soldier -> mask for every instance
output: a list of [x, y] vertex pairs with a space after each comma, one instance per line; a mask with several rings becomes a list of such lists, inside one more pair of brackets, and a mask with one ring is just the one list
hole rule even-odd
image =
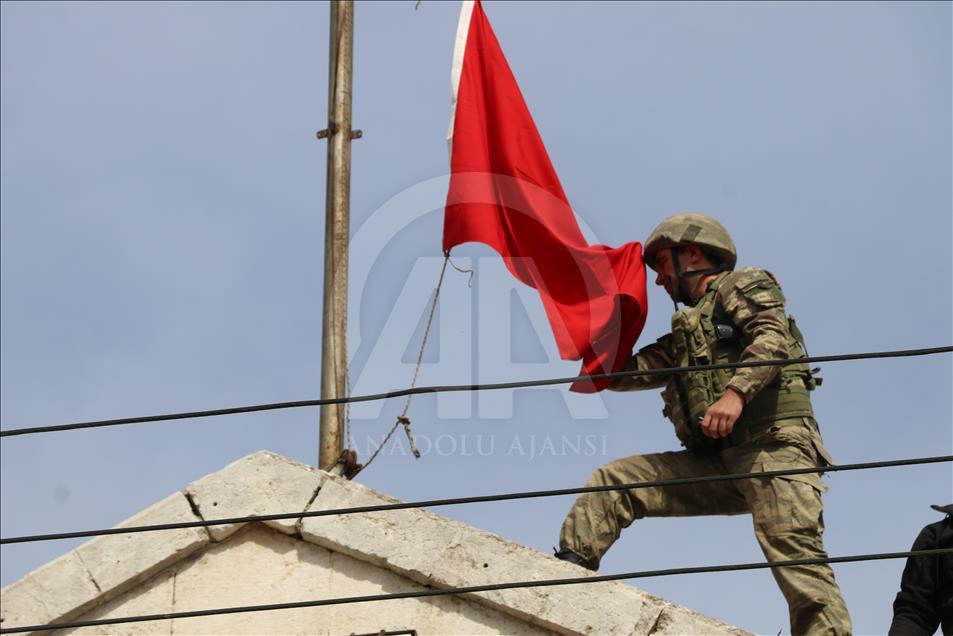
[[[941, 556], [908, 558], [901, 579], [901, 588], [893, 604], [895, 614], [887, 636], [928, 636], [934, 634], [939, 626], [944, 636], [953, 635], [953, 555], [946, 554]], [[953, 547], [953, 503], [944, 506], [932, 505], [933, 510], [947, 514], [943, 520], [928, 525], [921, 530], [911, 549], [915, 551]]]
[[[608, 463], [594, 472], [587, 485], [597, 486], [708, 475], [754, 472], [829, 465], [833, 462], [821, 440], [808, 393], [820, 382], [805, 364], [691, 372], [667, 376], [631, 376], [617, 380], [608, 388], [620, 391], [662, 388], [663, 414], [671, 420], [685, 451], [631, 456]], [[732, 238], [717, 220], [702, 214], [686, 213], [668, 217], [652, 233], [645, 244], [644, 261], [657, 272], [656, 284], [664, 287], [676, 304], [671, 333], [640, 350], [627, 361], [625, 370], [636, 370], [804, 357], [804, 341], [793, 319], [786, 315], [782, 290], [772, 274], [762, 269], [734, 269], [737, 258]], [[586, 493], [577, 499], [561, 528], [559, 557], [596, 571], [603, 555], [633, 521], [645, 517], [752, 514], [756, 537], [768, 561], [827, 557], [822, 543], [823, 525], [821, 493], [826, 490], [817, 473], [770, 478], [755, 478], [688, 485]], [[851, 620], [829, 565], [774, 568], [772, 572], [788, 604], [792, 634], [850, 634]]]

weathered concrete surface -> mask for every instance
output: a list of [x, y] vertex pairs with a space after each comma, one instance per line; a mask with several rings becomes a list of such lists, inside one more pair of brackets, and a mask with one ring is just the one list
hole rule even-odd
[[[423, 588], [404, 578], [371, 565], [276, 532], [259, 524], [252, 524], [230, 538], [181, 563], [104, 606], [81, 617], [86, 620], [141, 614], [167, 613], [226, 606], [287, 602], [418, 590]], [[406, 599], [369, 604], [309, 608], [136, 623], [105, 630], [90, 628], [72, 630], [71, 634], [117, 633], [150, 634], [319, 634], [329, 636], [416, 628], [419, 634], [523, 634], [534, 636], [550, 635], [508, 615], [459, 598], [441, 597], [432, 599]]]
[[[514, 581], [587, 576], [589, 571], [425, 510], [406, 510], [240, 524], [215, 529], [216, 543], [204, 528], [99, 537], [2, 590], [2, 627], [260, 604], [287, 602]], [[91, 633], [281, 633], [336, 634], [417, 628], [419, 634], [476, 633], [546, 634], [742, 634], [747, 633], [620, 583], [603, 583], [496, 591], [457, 597], [436, 597], [136, 623], [84, 631]], [[120, 525], [144, 525], [198, 519], [196, 509], [208, 519], [389, 503], [396, 501], [367, 488], [270, 453], [260, 451], [190, 485], [185, 493], [176, 493]]]
[[[82, 545], [76, 551], [98, 586], [104, 599], [112, 598], [136, 583], [145, 579], [203, 547], [209, 543], [209, 536], [204, 528], [186, 528], [166, 531], [100, 536]], [[197, 520], [185, 496], [177, 492], [118, 525], [118, 527], [187, 522]]]
[[[92, 620], [124, 617], [168, 612], [173, 605], [175, 566], [162, 572], [140, 585], [82, 616], [80, 620]], [[168, 635], [172, 633], [172, 620], [167, 620], [152, 621], [120, 624], [111, 626], [80, 628], [71, 630], [59, 630], [52, 633], [56, 635], [67, 634], [80, 634], [84, 635], [103, 634], [123, 634], [128, 635], [161, 634]]]
[[100, 594], [82, 561], [74, 551], [49, 563], [0, 591], [0, 626], [7, 627], [44, 624], [68, 619], [75, 616], [96, 602]]
[[[102, 536], [91, 540], [1, 591], [2, 627], [69, 621], [88, 609], [112, 598], [209, 543], [208, 533], [202, 527], [178, 530]], [[121, 523], [117, 527], [171, 523], [197, 520], [183, 493], [174, 494]]]
[[[487, 584], [499, 582], [586, 576], [588, 571], [458, 522], [420, 509], [301, 519], [301, 532], [304, 540], [396, 572], [419, 583], [441, 588]], [[569, 634], [741, 634], [745, 632], [683, 607], [669, 603], [623, 583], [605, 582], [583, 585], [505, 590], [471, 595], [473, 600], [541, 628]], [[329, 476], [312, 505], [313, 510], [390, 503], [396, 501], [358, 484]]]
[[[243, 458], [214, 473], [192, 483], [186, 488], [186, 492], [204, 519], [227, 518], [304, 511], [317, 492], [326, 473], [289, 459], [266, 451], [260, 451]], [[212, 525], [208, 529], [214, 541], [222, 541], [239, 529], [242, 524]], [[269, 526], [281, 532], [292, 535], [296, 530], [297, 519], [266, 521]]]

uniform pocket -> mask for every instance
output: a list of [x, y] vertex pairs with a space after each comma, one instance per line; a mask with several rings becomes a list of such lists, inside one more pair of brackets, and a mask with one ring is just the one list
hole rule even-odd
[[[826, 493], [828, 489], [826, 485], [822, 483], [819, 473], [802, 473], [798, 474], [784, 475], [767, 479], [796, 481], [812, 487], [820, 493]], [[766, 471], [776, 471], [800, 468], [800, 466], [793, 466], [788, 463], [773, 462], [769, 461], [761, 463], [761, 470]]]
[[833, 458], [826, 448], [818, 435], [814, 435], [812, 442], [819, 459], [823, 462], [819, 465], [826, 466], [831, 466], [835, 465]]
[[[808, 473], [767, 478], [751, 479], [751, 507], [755, 525], [764, 531], [770, 533], [814, 533], [822, 523], [822, 511], [821, 494], [827, 490], [816, 473]], [[764, 471], [782, 470], [792, 468], [789, 464], [765, 462], [760, 465], [760, 469]]]
[[[785, 420], [785, 422], [799, 422], [792, 425], [783, 425], [776, 423], [767, 429], [764, 433], [757, 435], [755, 440], [757, 444], [773, 448], [764, 459], [773, 463], [794, 461], [803, 466], [825, 466], [834, 465], [834, 461], [830, 454], [824, 446], [819, 434], [809, 418], [804, 418], [797, 420]], [[801, 457], [793, 457], [792, 453]]]

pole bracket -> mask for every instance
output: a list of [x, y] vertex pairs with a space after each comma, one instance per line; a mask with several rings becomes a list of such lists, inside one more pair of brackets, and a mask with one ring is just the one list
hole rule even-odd
[[[336, 125], [330, 124], [328, 128], [319, 131], [315, 134], [317, 139], [325, 139], [337, 133], [338, 129]], [[350, 137], [351, 140], [363, 138], [363, 131], [359, 129], [357, 130], [351, 130]]]

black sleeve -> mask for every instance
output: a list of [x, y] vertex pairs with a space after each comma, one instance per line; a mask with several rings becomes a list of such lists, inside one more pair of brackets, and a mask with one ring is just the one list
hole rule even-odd
[[[935, 633], [940, 623], [940, 619], [937, 606], [938, 602], [937, 576], [938, 557], [909, 557], [901, 577], [901, 588], [893, 604], [894, 615], [888, 636], [903, 636], [916, 634], [931, 635]], [[915, 551], [933, 549], [937, 548], [940, 522], [926, 526], [919, 534], [911, 549]]]

